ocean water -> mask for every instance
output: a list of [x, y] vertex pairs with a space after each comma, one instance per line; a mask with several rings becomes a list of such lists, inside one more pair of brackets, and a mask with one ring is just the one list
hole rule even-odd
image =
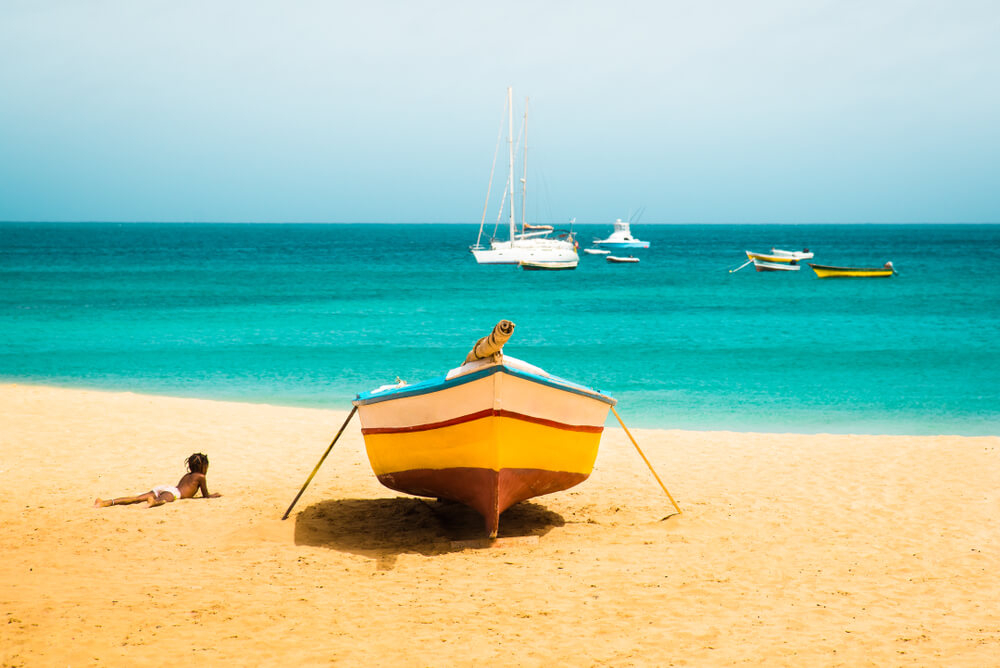
[[[439, 375], [460, 364], [473, 342], [504, 317], [517, 323], [506, 353], [617, 397], [621, 415], [631, 427], [815, 433], [1000, 435], [1000, 225], [635, 225], [632, 232], [653, 244], [635, 265], [614, 265], [584, 253], [575, 272], [530, 272], [507, 266], [478, 266], [469, 253], [478, 225], [54, 224], [2, 223], [0, 229], [0, 380], [342, 409], [357, 393], [400, 378], [412, 382]], [[812, 248], [819, 264], [878, 266], [891, 259], [900, 273], [891, 279], [819, 280], [807, 266], [795, 273], [755, 273], [752, 266], [729, 273], [745, 260], [744, 249], [764, 250]], [[611, 225], [577, 226], [581, 246], [610, 232]]]

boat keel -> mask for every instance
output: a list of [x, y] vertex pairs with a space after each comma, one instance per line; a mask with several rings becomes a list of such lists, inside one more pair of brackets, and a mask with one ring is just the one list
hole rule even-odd
[[461, 503], [475, 510], [484, 518], [486, 531], [490, 538], [497, 538], [500, 515], [509, 507], [523, 500], [571, 488], [586, 479], [588, 475], [573, 472], [507, 468], [498, 471], [481, 468], [457, 467], [444, 469], [418, 469], [379, 475], [378, 480], [387, 487], [411, 495], [446, 499]]

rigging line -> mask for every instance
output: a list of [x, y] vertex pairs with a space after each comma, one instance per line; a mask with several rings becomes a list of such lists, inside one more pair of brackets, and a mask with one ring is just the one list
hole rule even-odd
[[[547, 178], [543, 169], [539, 167], [535, 167], [536, 173], [541, 184], [542, 195], [543, 195], [548, 216], [547, 220], [554, 224], [555, 218], [553, 213], [551, 204], [552, 204]], [[536, 197], [536, 213], [538, 206]], [[538, 219], [536, 216], [536, 222]]]
[[510, 186], [509, 176], [506, 180], [504, 189], [500, 205], [498, 212], [497, 219], [494, 229], [493, 236], [495, 239], [497, 230], [502, 219], [507, 199], [508, 190]]
[[[504, 110], [499, 127], [495, 150], [491, 167], [490, 177], [480, 225], [479, 234], [477, 238], [477, 246], [480, 245], [482, 233], [488, 208], [489, 201], [491, 193], [492, 184], [495, 172], [495, 168], [503, 131], [504, 121], [507, 111], [506, 106], [507, 104], [505, 100]], [[495, 230], [493, 235], [495, 238]]]
[[529, 98], [526, 97], [523, 121], [524, 153], [523, 156], [523, 173], [521, 181], [522, 207], [522, 235], [525, 231], [526, 215], [526, 190], [527, 168], [528, 151], [527, 140], [527, 130], [528, 112]]
[[[513, 153], [516, 157], [520, 152], [522, 136], [526, 129], [524, 124], [526, 123], [526, 117], [517, 135], [513, 147]], [[514, 196], [512, 192], [510, 205], [513, 211], [515, 209]], [[507, 188], [511, 188], [510, 177], [508, 177]], [[523, 194], [522, 192], [522, 218], [523, 216]], [[522, 222], [522, 233], [524, 232], [523, 225], [523, 219]]]
[[[493, 234], [493, 238], [496, 238], [496, 233], [503, 218], [503, 214], [507, 205], [507, 196], [512, 188], [511, 177], [508, 175], [498, 211], [497, 218], [494, 228]], [[521, 128], [518, 132], [516, 141], [513, 145], [512, 153], [516, 155], [520, 152], [521, 138], [524, 129], [523, 124]], [[513, 212], [515, 205], [512, 195], [509, 205]], [[505, 104], [505, 113], [508, 113], [508, 108]], [[501, 136], [502, 134], [503, 124], [501, 124]]]
[[745, 267], [750, 264], [754, 260], [751, 258], [746, 262], [738, 267], [734, 269], [730, 269], [728, 273], [734, 273]]

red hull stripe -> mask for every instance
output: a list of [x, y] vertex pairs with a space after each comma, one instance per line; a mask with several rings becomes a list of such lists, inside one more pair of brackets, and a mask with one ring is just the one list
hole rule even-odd
[[388, 434], [417, 432], [437, 429], [489, 417], [505, 417], [543, 425], [568, 431], [591, 433], [603, 433], [603, 426], [577, 425], [572, 425], [504, 410], [488, 409], [478, 412], [439, 422], [402, 427], [363, 428], [361, 433], [365, 435], [374, 434]]

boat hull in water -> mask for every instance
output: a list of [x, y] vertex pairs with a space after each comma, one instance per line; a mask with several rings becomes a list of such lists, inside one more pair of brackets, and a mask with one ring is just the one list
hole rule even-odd
[[795, 258], [790, 256], [761, 253], [751, 252], [753, 251], [745, 251], [749, 260], [759, 260], [764, 262], [777, 263], [791, 263], [797, 260]]
[[516, 265], [522, 262], [548, 262], [553, 263], [578, 261], [579, 257], [577, 253], [575, 242], [553, 239], [527, 239], [525, 240], [515, 240], [513, 244], [509, 241], [493, 241], [489, 247], [474, 247], [470, 249], [478, 264], [505, 264]]
[[814, 264], [810, 263], [809, 265], [814, 271], [818, 278], [887, 278], [892, 276], [896, 273], [891, 262], [887, 262], [883, 267], [877, 268], [859, 268], [830, 266]]
[[483, 516], [489, 537], [497, 536], [500, 514], [518, 501], [571, 488], [590, 477], [607, 415], [615, 400], [591, 389], [554, 376], [511, 357], [497, 356], [467, 363], [443, 377], [413, 385], [395, 385], [359, 395], [354, 404], [358, 407], [366, 450], [375, 476], [385, 486], [406, 494], [452, 500], [471, 507]]
[[757, 258], [753, 258], [753, 263], [757, 272], [796, 271], [800, 270], [800, 267], [795, 260], [785, 263], [769, 262]]
[[578, 265], [577, 260], [562, 262], [548, 262], [522, 261], [519, 263], [522, 269], [532, 271], [549, 271], [572, 270], [576, 269]]

